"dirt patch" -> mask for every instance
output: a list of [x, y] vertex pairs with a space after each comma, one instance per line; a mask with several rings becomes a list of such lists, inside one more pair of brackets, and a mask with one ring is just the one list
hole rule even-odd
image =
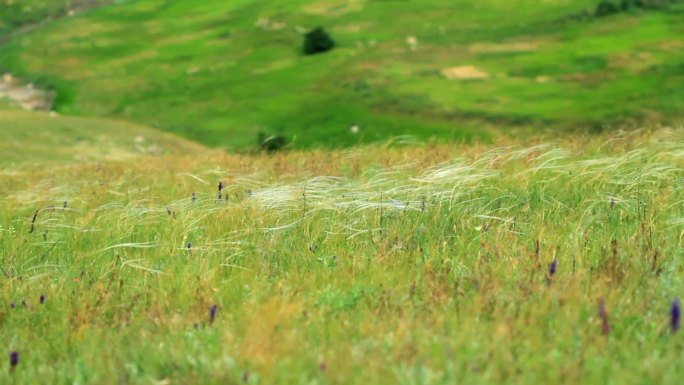
[[341, 15], [346, 13], [363, 9], [363, 1], [359, 0], [344, 1], [338, 0], [331, 0], [327, 1], [323, 1], [315, 2], [303, 8], [304, 13], [317, 15], [336, 16]]
[[486, 79], [490, 77], [488, 73], [481, 70], [473, 66], [460, 66], [456, 67], [452, 67], [441, 70], [442, 75], [448, 79]]
[[626, 52], [624, 53], [619, 53], [611, 55], [608, 62], [608, 68], [616, 69], [617, 68], [626, 68], [638, 71], [643, 70], [660, 63], [657, 57], [648, 52], [642, 52], [636, 53]]
[[0, 99], [9, 99], [25, 110], [38, 111], [49, 111], [52, 107], [54, 99], [54, 92], [37, 88], [30, 84], [23, 84], [21, 80], [9, 74], [5, 74], [0, 81]]
[[520, 53], [537, 51], [540, 45], [538, 42], [514, 42], [512, 43], [476, 43], [469, 46], [468, 49], [471, 53], [479, 54], [484, 53]]
[[358, 33], [371, 28], [375, 24], [368, 22], [359, 22], [338, 26], [335, 27], [335, 31], [341, 33]]
[[678, 40], [668, 40], [662, 42], [658, 44], [658, 48], [665, 51], [670, 52], [678, 52], [684, 49], [684, 41]]

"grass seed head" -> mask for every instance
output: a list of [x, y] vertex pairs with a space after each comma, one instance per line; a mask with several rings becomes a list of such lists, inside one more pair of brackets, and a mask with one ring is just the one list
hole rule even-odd
[[222, 181], [220, 181], [218, 187], [218, 193], [217, 198], [219, 201], [222, 200], [222, 192], [224, 188], [224, 185]]

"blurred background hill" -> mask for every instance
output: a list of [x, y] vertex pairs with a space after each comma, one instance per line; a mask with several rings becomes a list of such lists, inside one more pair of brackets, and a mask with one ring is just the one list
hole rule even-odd
[[[514, 0], [394, 0], [271, 0], [126, 0], [0, 0], [0, 70], [54, 92], [54, 109], [61, 114], [126, 120], [177, 134], [203, 144], [237, 151], [253, 147], [259, 138], [277, 136], [294, 148], [341, 147], [404, 135], [441, 140], [485, 139], [499, 133], [589, 130], [632, 124], [681, 122], [684, 100], [684, 4], [678, 1]], [[303, 51], [305, 33], [320, 26], [335, 43], [333, 50], [308, 56]]]

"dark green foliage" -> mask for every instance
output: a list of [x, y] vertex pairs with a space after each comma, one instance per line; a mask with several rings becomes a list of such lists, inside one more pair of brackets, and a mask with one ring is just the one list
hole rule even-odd
[[595, 12], [595, 16], [600, 17], [609, 16], [621, 12], [626, 12], [637, 9], [652, 10], [661, 10], [668, 9], [670, 5], [682, 2], [682, 0], [624, 0], [620, 1], [619, 6], [611, 1], [607, 0], [602, 0], [597, 6]]
[[621, 7], [623, 11], [628, 11], [635, 8], [642, 8], [644, 5], [642, 1], [640, 0], [622, 0]]
[[304, 49], [304, 54], [311, 55], [326, 52], [334, 48], [335, 44], [334, 40], [331, 37], [323, 28], [318, 27], [305, 34]]
[[269, 152], [269, 153], [281, 150], [284, 148], [287, 143], [287, 141], [284, 136], [278, 135], [268, 135], [262, 132], [258, 133], [258, 142], [259, 150]]
[[595, 11], [595, 15], [598, 17], [603, 17], [612, 15], [620, 12], [620, 8], [617, 4], [610, 1], [603, 0], [599, 3]]

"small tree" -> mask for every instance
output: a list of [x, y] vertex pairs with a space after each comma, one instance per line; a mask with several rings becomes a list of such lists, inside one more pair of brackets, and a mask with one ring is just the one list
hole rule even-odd
[[326, 52], [334, 48], [335, 44], [334, 40], [330, 36], [323, 28], [318, 27], [305, 34], [305, 38], [304, 45], [303, 49], [305, 54], [310, 55]]

